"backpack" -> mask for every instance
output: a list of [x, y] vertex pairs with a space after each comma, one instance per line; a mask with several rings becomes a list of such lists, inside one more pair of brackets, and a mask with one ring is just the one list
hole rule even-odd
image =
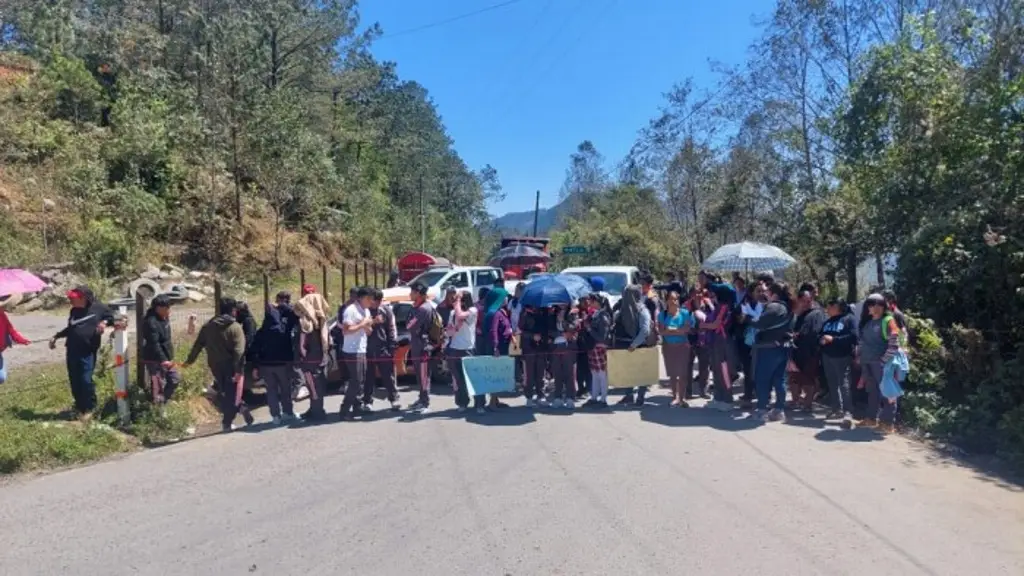
[[444, 327], [442, 318], [436, 307], [434, 307], [431, 312], [431, 316], [430, 323], [428, 327], [428, 340], [430, 345], [436, 348], [441, 346], [443, 342], [444, 332]]

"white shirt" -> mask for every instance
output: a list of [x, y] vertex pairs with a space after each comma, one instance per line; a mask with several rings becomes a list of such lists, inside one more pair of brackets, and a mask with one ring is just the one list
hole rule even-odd
[[512, 327], [513, 332], [519, 332], [519, 322], [523, 308], [522, 302], [520, 302], [511, 308], [510, 322]]
[[[451, 338], [449, 346], [455, 350], [475, 350], [476, 328], [478, 312], [475, 306], [468, 311], [468, 315], [464, 318], [461, 325]], [[453, 311], [451, 323], [456, 324], [455, 315]]]
[[[368, 335], [365, 330], [360, 330], [356, 332], [345, 332], [344, 337], [342, 352], [350, 354], [366, 354]], [[343, 317], [342, 324], [349, 327], [357, 325], [364, 321], [370, 315], [368, 310], [364, 308], [357, 302], [346, 307]]]

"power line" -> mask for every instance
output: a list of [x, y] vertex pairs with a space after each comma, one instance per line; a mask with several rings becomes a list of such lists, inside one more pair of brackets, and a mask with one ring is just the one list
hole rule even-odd
[[[522, 84], [525, 80], [523, 72], [528, 72], [532, 64], [541, 59], [549, 47], [555, 43], [588, 1], [589, 0], [580, 0], [570, 11], [568, 15], [554, 31], [531, 55], [525, 68], [517, 68], [512, 70], [512, 74], [505, 78], [512, 82], [501, 82], [491, 109], [492, 118], [497, 109], [504, 103], [512, 91]], [[533, 27], [534, 29], [551, 5], [550, 1], [540, 13]]]
[[[569, 15], [549, 38], [535, 48], [537, 48], [529, 59], [534, 60], [543, 54], [547, 49], [561, 34], [572, 19], [572, 16], [579, 11], [588, 0], [582, 0], [569, 11]], [[517, 68], [508, 68], [509, 74], [504, 75], [501, 82], [494, 82], [491, 87], [497, 87], [498, 91], [495, 96], [502, 96], [502, 92], [507, 92], [506, 86], [515, 86], [514, 82], [509, 84], [508, 80], [515, 80], [522, 74], [515, 74], [522, 71]], [[548, 0], [527, 30], [537, 30], [554, 1]], [[523, 37], [523, 42], [519, 43], [514, 50], [508, 53], [506, 59], [510, 59], [521, 52], [525, 52], [530, 43], [529, 37]]]
[[411, 34], [445, 25], [502, 8], [523, 2], [524, 0], [507, 0], [502, 2], [445, 19], [421, 25], [389, 34], [382, 35], [378, 40], [387, 39]]
[[571, 52], [587, 33], [597, 26], [600, 22], [611, 10], [619, 0], [610, 0], [605, 6], [603, 11], [596, 13], [594, 18], [590, 22], [566, 47], [561, 54], [551, 61], [549, 66], [543, 70], [543, 72], [535, 77], [533, 82], [528, 84], [524, 90], [519, 93], [512, 103], [513, 106], [531, 93], [535, 87], [555, 69], [566, 56]]

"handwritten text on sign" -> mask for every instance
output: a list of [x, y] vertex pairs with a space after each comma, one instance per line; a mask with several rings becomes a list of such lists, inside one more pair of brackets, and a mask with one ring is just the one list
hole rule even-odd
[[631, 352], [627, 350], [608, 350], [608, 380], [610, 388], [632, 388], [630, 387], [656, 385], [659, 381], [660, 354], [657, 348], [639, 348]]
[[468, 391], [471, 396], [511, 391], [515, 390], [514, 373], [514, 359], [510, 357], [501, 357], [480, 356], [464, 358], [462, 362], [464, 373], [468, 387]]

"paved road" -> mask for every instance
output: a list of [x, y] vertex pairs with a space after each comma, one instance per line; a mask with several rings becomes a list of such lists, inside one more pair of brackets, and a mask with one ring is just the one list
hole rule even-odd
[[474, 575], [732, 574], [805, 575], [1024, 574], [1024, 494], [936, 461], [926, 449], [898, 438], [876, 440], [870, 433], [842, 432], [807, 421], [766, 427], [705, 410], [674, 410], [661, 406], [604, 414], [537, 414], [522, 407], [474, 421], [456, 417], [446, 397], [432, 416], [409, 420], [382, 415], [380, 420], [217, 436], [43, 477], [19, 480], [0, 489], [0, 574], [289, 575], [293, 574]]

